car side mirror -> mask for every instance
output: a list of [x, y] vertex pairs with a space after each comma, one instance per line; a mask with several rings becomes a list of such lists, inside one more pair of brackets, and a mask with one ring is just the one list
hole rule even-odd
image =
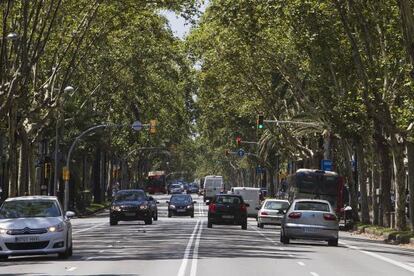
[[352, 207], [350, 206], [346, 206], [344, 209], [344, 211], [351, 211], [352, 209]]
[[157, 201], [156, 200], [156, 204], [159, 204], [161, 202]]
[[250, 207], [250, 204], [246, 203], [245, 204], [246, 207]]
[[198, 201], [193, 201], [193, 204], [196, 204], [197, 202]]
[[154, 198], [151, 196], [149, 196], [148, 199], [150, 201], [154, 201]]
[[210, 205], [210, 201], [206, 201], [206, 205]]
[[65, 214], [66, 217], [69, 218], [69, 219], [74, 217], [75, 215], [76, 214], [72, 211], [67, 211]]
[[254, 208], [257, 210], [258, 210], [262, 209], [259, 207]]
[[168, 204], [171, 202], [167, 201], [165, 202]]

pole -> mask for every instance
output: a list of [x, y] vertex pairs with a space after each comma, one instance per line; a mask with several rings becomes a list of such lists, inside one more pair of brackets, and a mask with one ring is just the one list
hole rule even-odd
[[56, 116], [55, 135], [55, 145], [54, 164], [54, 174], [53, 191], [53, 195], [56, 196], [57, 194], [58, 179], [59, 169], [59, 160], [58, 162], [59, 154], [59, 121], [58, 110]]

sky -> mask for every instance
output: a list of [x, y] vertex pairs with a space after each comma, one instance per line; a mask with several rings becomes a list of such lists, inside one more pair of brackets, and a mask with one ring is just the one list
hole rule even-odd
[[[187, 23], [185, 19], [180, 16], [178, 16], [173, 12], [168, 11], [164, 11], [160, 13], [166, 16], [166, 17], [169, 21], [170, 26], [174, 34], [178, 37], [182, 39], [187, 35], [191, 27], [191, 24]], [[200, 10], [203, 12], [208, 4], [209, 0], [204, 0], [204, 5], [203, 3]]]

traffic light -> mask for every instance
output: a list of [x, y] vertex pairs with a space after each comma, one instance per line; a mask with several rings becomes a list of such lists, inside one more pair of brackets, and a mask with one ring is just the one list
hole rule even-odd
[[241, 145], [241, 137], [237, 137], [236, 139], [236, 143], [239, 148]]
[[151, 134], [155, 134], [156, 132], [157, 120], [153, 119], [155, 120], [150, 120], [150, 127], [149, 129]]
[[257, 128], [259, 129], [263, 129], [264, 127], [264, 116], [263, 112], [260, 112], [258, 115], [257, 124]]

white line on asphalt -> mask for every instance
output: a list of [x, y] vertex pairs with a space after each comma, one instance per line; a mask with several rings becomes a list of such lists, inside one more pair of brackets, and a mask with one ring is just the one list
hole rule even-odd
[[69, 272], [76, 270], [78, 268], [76, 267], [70, 267], [65, 270]]
[[100, 250], [99, 253], [101, 253], [105, 252], [105, 250]]
[[190, 276], [196, 276], [197, 271], [198, 257], [198, 252], [200, 241], [202, 229], [202, 223], [200, 223], [198, 232], [195, 243], [193, 252], [192, 259], [193, 259], [191, 269]]
[[200, 220], [197, 220], [197, 222], [191, 235], [185, 250], [182, 262], [178, 272], [177, 276], [184, 276], [186, 269], [188, 261], [188, 257], [190, 252], [194, 237], [197, 231]]
[[305, 266], [306, 265], [302, 262], [297, 262], [297, 264], [301, 266]]
[[318, 276], [320, 275], [314, 272], [310, 272], [311, 275], [314, 276]]
[[293, 258], [294, 256], [295, 255], [289, 254], [288, 256]]
[[379, 255], [379, 254], [363, 250], [355, 246], [349, 245], [347, 243], [341, 242], [339, 243], [342, 244], [347, 247], [358, 251], [373, 257], [389, 263], [404, 269], [410, 271], [410, 272], [414, 272], [414, 267], [412, 267], [403, 263], [399, 262], [389, 258]]
[[79, 230], [77, 231], [73, 231], [74, 235], [75, 234], [87, 231], [98, 227], [107, 224], [105, 223], [100, 223], [102, 224], [98, 224], [88, 228]]

